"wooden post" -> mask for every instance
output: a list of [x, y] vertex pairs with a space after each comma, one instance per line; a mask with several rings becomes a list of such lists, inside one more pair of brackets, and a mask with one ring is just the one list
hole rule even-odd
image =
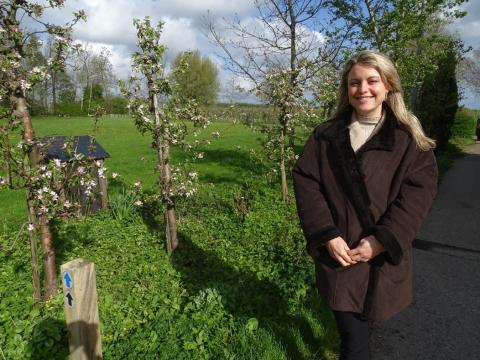
[[[108, 198], [107, 181], [106, 176], [100, 176], [98, 173], [98, 168], [97, 171], [97, 178], [100, 194], [101, 204], [101, 208], [105, 210], [108, 206]], [[101, 167], [103, 167], [104, 160], [97, 160], [101, 163]]]
[[95, 265], [92, 263], [83, 259], [77, 259], [61, 265], [61, 270], [64, 294], [64, 300], [69, 341], [70, 357], [71, 360], [96, 360], [103, 359], [99, 323], [96, 286]]

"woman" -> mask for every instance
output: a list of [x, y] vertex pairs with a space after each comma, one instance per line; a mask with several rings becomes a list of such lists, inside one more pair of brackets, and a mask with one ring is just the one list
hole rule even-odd
[[307, 242], [307, 250], [315, 262], [317, 286], [322, 297], [333, 310], [341, 338], [341, 359], [368, 359], [369, 320], [386, 320], [410, 304], [412, 300], [412, 242], [433, 201], [437, 187], [437, 168], [433, 151], [434, 141], [426, 137], [417, 118], [405, 108], [399, 76], [392, 62], [383, 54], [367, 50], [359, 53], [346, 63], [340, 85], [338, 107], [332, 119], [316, 128], [309, 138], [293, 170], [297, 207], [301, 223]]

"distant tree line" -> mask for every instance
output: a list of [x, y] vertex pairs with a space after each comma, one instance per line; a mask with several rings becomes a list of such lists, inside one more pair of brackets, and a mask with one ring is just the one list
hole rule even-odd
[[[65, 67], [51, 70], [41, 82], [28, 89], [27, 99], [32, 115], [62, 115], [77, 116], [93, 114], [98, 107], [102, 107], [107, 114], [128, 114], [127, 99], [118, 91], [117, 81], [112, 65], [109, 59], [111, 55], [108, 50], [104, 48], [98, 53], [87, 45], [77, 46], [75, 50], [69, 53]], [[171, 76], [180, 86], [180, 90], [183, 99], [192, 99], [201, 105], [209, 105], [216, 102], [219, 90], [218, 71], [216, 66], [209, 58], [202, 56], [197, 50], [192, 52], [187, 51], [178, 54], [172, 64]], [[24, 67], [32, 69], [39, 68], [47, 65], [53, 53], [53, 36], [48, 37], [45, 43], [33, 34], [25, 46], [26, 52]], [[180, 65], [183, 60], [189, 65], [181, 72], [175, 71]], [[7, 106], [7, 99], [2, 99], [2, 105]]]

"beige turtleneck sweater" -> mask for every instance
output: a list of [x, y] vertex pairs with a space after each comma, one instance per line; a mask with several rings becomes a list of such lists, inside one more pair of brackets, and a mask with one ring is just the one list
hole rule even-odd
[[354, 110], [352, 113], [351, 122], [349, 126], [349, 130], [351, 145], [354, 151], [355, 152], [371, 138], [380, 129], [385, 117], [382, 113], [382, 116], [378, 118], [373, 117], [371, 118], [359, 118], [356, 114]]

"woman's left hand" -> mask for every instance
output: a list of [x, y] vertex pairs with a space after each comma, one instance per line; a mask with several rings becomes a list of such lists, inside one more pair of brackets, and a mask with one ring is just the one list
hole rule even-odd
[[378, 242], [374, 236], [370, 235], [360, 240], [360, 241], [357, 247], [353, 249], [347, 251], [347, 253], [351, 258], [352, 260], [360, 262], [366, 262], [378, 255], [385, 250], [382, 244]]

